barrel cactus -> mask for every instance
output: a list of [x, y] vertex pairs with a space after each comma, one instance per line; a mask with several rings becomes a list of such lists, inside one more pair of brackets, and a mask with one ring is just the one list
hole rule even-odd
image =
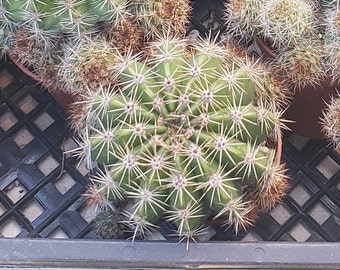
[[123, 205], [127, 200], [133, 204], [124, 213], [130, 226], [134, 227], [136, 233], [142, 233], [151, 230], [164, 220], [171, 222], [177, 226], [177, 235], [184, 239], [194, 238], [204, 232], [205, 225], [210, 218], [221, 219], [226, 226], [234, 226], [236, 231], [253, 223], [258, 210], [269, 208], [283, 196], [286, 183], [283, 166], [276, 158], [276, 150], [265, 146], [266, 139], [279, 137], [282, 124], [281, 113], [272, 107], [267, 107], [257, 96], [255, 77], [250, 67], [241, 61], [231, 61], [225, 48], [208, 41], [200, 41], [189, 49], [184, 40], [173, 38], [161, 38], [150, 45], [152, 49], [146, 60], [138, 56], [128, 58], [122, 66], [118, 84], [108, 87], [101, 87], [99, 91], [90, 91], [80, 104], [85, 107], [86, 117], [78, 121], [82, 128], [83, 145], [86, 149], [77, 153], [105, 167], [93, 177], [98, 190], [94, 193], [91, 187], [91, 192], [100, 205], [106, 205], [103, 201], [110, 200]]

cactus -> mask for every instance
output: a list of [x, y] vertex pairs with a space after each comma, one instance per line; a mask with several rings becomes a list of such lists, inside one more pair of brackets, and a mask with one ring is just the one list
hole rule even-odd
[[263, 0], [242, 0], [240, 1], [232, 0], [225, 3], [225, 14], [227, 25], [227, 31], [233, 36], [240, 36], [240, 38], [247, 41], [261, 32], [262, 29], [261, 24], [261, 14], [262, 6], [265, 1]]
[[268, 0], [263, 6], [263, 13], [261, 26], [263, 30], [263, 35], [271, 40], [275, 46], [280, 48], [298, 44], [301, 40], [302, 37], [308, 37], [315, 34], [314, 23], [316, 21], [315, 10], [316, 8], [312, 1], [300, 0], [282, 0], [278, 1], [274, 0]]
[[227, 2], [225, 11], [227, 24], [233, 34], [238, 34], [248, 39], [257, 36], [262, 36], [270, 42], [277, 48], [285, 48], [292, 45], [298, 44], [302, 37], [309, 37], [315, 34], [316, 6], [312, 1], [300, 0], [297, 1], [293, 0], [264, 0], [236, 1], [232, 0]]
[[106, 239], [126, 239], [131, 237], [132, 235], [131, 228], [128, 228], [130, 227], [126, 225], [123, 215], [117, 211], [108, 210], [106, 211], [100, 212], [97, 216], [94, 221], [95, 225], [95, 230], [96, 234], [99, 238]]
[[[119, 90], [113, 86], [90, 92], [85, 100], [81, 102], [87, 112], [85, 120], [87, 133], [86, 139], [87, 151], [93, 160], [103, 165], [106, 169], [106, 173], [95, 177], [99, 192], [111, 200], [118, 201], [110, 193], [105, 179], [113, 179], [115, 190], [119, 190], [124, 200], [132, 202], [132, 207], [124, 212], [135, 229], [135, 234], [146, 232], [153, 229], [164, 220], [174, 223], [177, 228], [177, 235], [182, 239], [195, 238], [204, 232], [205, 224], [209, 217], [221, 218], [227, 226], [234, 225], [236, 231], [253, 223], [257, 211], [269, 207], [282, 196], [286, 181], [283, 165], [274, 162], [275, 150], [264, 146], [268, 136], [278, 137], [282, 123], [280, 117], [281, 113], [272, 107], [266, 107], [256, 96], [256, 83], [250, 67], [240, 61], [228, 62], [225, 48], [208, 41], [200, 41], [188, 50], [185, 40], [167, 37], [155, 41], [150, 45], [152, 53], [145, 62], [140, 56], [128, 58], [120, 76]], [[277, 183], [277, 190], [272, 186]], [[262, 199], [262, 193], [266, 194]]]
[[322, 113], [321, 122], [323, 130], [323, 132], [327, 140], [329, 140], [334, 145], [335, 149], [339, 149], [340, 147], [340, 100], [339, 93], [337, 93], [337, 95], [332, 97], [330, 101], [327, 103], [325, 108]]
[[[274, 55], [275, 60], [270, 62], [272, 67], [279, 79], [286, 78], [291, 85], [293, 90], [300, 90], [307, 86], [309, 86], [317, 88], [321, 81], [328, 77], [335, 83], [340, 77], [339, 62], [340, 56], [339, 52], [340, 30], [340, 16], [339, 9], [340, 5], [338, 0], [330, 0], [317, 1], [301, 0], [297, 1], [287, 0], [269, 0], [257, 1], [256, 0], [243, 2], [235, 1], [229, 1], [226, 5], [226, 22], [232, 29], [236, 29], [234, 33], [239, 32], [248, 39], [256, 37], [263, 40], [273, 53], [269, 56], [264, 49], [265, 56], [270, 58]], [[256, 12], [252, 11], [253, 5], [257, 7]]]
[[62, 62], [59, 66], [59, 74], [64, 84], [63, 88], [73, 93], [81, 93], [91, 89], [97, 89], [100, 85], [104, 87], [114, 82], [116, 75], [115, 67], [122, 61], [119, 53], [116, 48], [112, 46], [101, 37], [94, 38], [84, 37], [82, 38], [77, 38], [67, 44], [64, 45], [63, 51]]
[[[19, 62], [30, 69], [40, 77], [41, 83], [52, 91], [61, 91], [66, 84], [68, 90], [74, 92], [75, 86], [80, 87], [84, 85], [77, 85], [77, 75], [82, 76], [84, 72], [79, 74], [74, 74], [74, 69], [79, 67], [62, 66], [66, 69], [62, 72], [58, 72], [63, 51], [61, 46], [72, 47], [76, 50], [79, 49], [77, 39], [93, 36], [93, 38], [98, 35], [100, 23], [109, 21], [111, 25], [118, 25], [129, 16], [128, 1], [124, 0], [97, 0], [93, 1], [85, 0], [58, 0], [54, 1], [46, 0], [0, 0], [0, 25], [1, 29], [0, 42], [1, 55], [8, 53]], [[87, 45], [86, 49], [89, 49], [90, 44], [81, 43], [81, 45]], [[66, 55], [72, 58], [68, 50]], [[93, 66], [86, 66], [86, 68], [93, 68]], [[98, 70], [104, 72], [106, 70]], [[92, 77], [88, 79], [93, 79], [93, 73]]]
[[305, 39], [300, 41], [300, 43], [283, 51], [278, 54], [277, 63], [279, 67], [283, 70], [285, 75], [292, 84], [294, 88], [301, 89], [307, 85], [318, 85], [323, 78], [325, 73], [324, 68], [324, 56], [320, 53], [323, 49], [323, 45], [321, 40], [315, 39]]
[[173, 34], [180, 35], [184, 35], [186, 31], [186, 25], [189, 21], [189, 17], [191, 9], [190, 2], [187, 0], [180, 0], [176, 1], [168, 0], [135, 0], [133, 6], [134, 10], [133, 13], [135, 14], [138, 21], [145, 33], [147, 39], [151, 39], [158, 33], [167, 32]]
[[33, 33], [45, 35], [54, 35], [63, 33], [79, 35], [84, 32], [93, 30], [94, 26], [100, 21], [113, 20], [118, 21], [124, 16], [127, 3], [125, 0], [107, 0], [101, 1], [97, 0], [93, 1], [83, 0], [59, 0], [55, 1], [45, 0], [40, 1], [34, 0], [1, 0], [2, 13], [1, 20], [2, 25], [9, 25], [14, 26], [26, 25]]

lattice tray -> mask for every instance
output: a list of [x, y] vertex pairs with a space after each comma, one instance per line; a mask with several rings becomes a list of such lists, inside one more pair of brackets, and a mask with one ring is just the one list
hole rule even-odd
[[88, 231], [90, 219], [84, 207], [82, 194], [86, 188], [88, 171], [81, 165], [77, 167], [77, 161], [62, 152], [76, 146], [67, 126], [67, 117], [65, 113], [47, 92], [24, 74], [12, 62], [2, 59], [0, 63], [0, 198], [0, 232], [3, 237], [60, 237], [71, 238], [84, 237]]

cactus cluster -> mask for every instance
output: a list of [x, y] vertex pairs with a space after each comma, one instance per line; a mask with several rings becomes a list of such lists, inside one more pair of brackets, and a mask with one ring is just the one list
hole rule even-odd
[[[339, 0], [329, 1], [303, 0], [294, 1], [292, 0], [254, 0], [252, 1], [245, 1], [241, 8], [236, 4], [240, 1], [228, 1], [226, 5], [226, 18], [231, 34], [241, 34], [248, 39], [256, 37], [264, 40], [274, 51], [277, 56], [274, 62], [275, 66], [284, 72], [284, 76], [288, 78], [294, 89], [302, 89], [307, 85], [317, 86], [327, 75], [335, 80], [339, 79], [340, 72], [339, 67], [340, 21], [339, 4]], [[254, 6], [256, 6], [257, 11], [253, 12]]]
[[280, 48], [289, 46], [296, 43], [303, 38], [310, 36], [314, 34], [314, 23], [316, 19], [315, 7], [312, 3], [312, 1], [302, 0], [292, 1], [294, 0], [262, 0], [240, 1], [232, 1], [226, 1], [226, 20], [228, 24], [229, 31], [234, 35], [239, 34], [248, 39], [256, 35], [261, 35], [275, 46]]
[[283, 166], [276, 158], [276, 151], [265, 144], [268, 138], [278, 138], [282, 124], [280, 111], [270, 106], [258, 96], [258, 74], [252, 71], [251, 66], [232, 56], [226, 48], [209, 41], [199, 41], [194, 46], [188, 47], [185, 40], [168, 37], [158, 39], [150, 44], [150, 53], [146, 58], [139, 55], [127, 58], [122, 64], [118, 84], [102, 87], [96, 91], [89, 91], [79, 105], [83, 106], [86, 117], [80, 117], [77, 124], [82, 136], [82, 142], [78, 154], [89, 161], [101, 163], [101, 171], [93, 177], [94, 186], [89, 193], [90, 200], [102, 206], [107, 205], [107, 200], [123, 205], [128, 201], [133, 205], [125, 209], [125, 216], [137, 235], [151, 230], [164, 220], [171, 222], [176, 225], [177, 230], [176, 234], [182, 239], [194, 238], [204, 232], [205, 225], [210, 218], [222, 220], [225, 225], [234, 227], [236, 231], [253, 223], [259, 210], [271, 208], [283, 195], [287, 184]]

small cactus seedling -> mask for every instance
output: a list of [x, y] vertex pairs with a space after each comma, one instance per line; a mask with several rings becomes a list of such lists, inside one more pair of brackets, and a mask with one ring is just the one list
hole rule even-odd
[[127, 225], [123, 215], [117, 211], [107, 210], [99, 213], [94, 221], [96, 234], [99, 238], [106, 239], [126, 239], [132, 237], [131, 228]]

